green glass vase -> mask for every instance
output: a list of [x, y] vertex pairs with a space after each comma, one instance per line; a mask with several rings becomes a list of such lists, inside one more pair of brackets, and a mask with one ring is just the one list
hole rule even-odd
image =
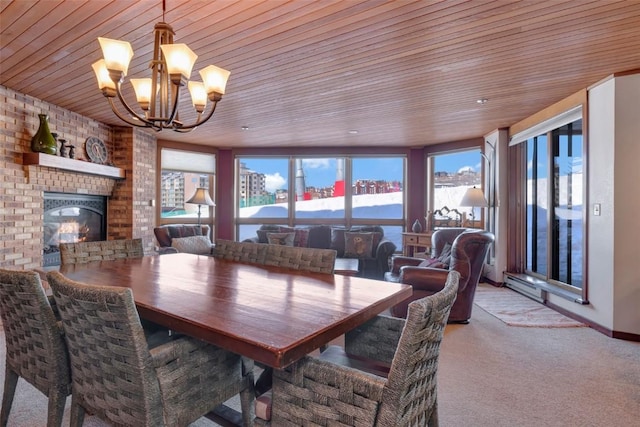
[[44, 114], [38, 114], [40, 122], [38, 130], [31, 140], [31, 149], [35, 152], [40, 152], [53, 155], [56, 155], [57, 151], [57, 143], [49, 128], [48, 121], [48, 115]]

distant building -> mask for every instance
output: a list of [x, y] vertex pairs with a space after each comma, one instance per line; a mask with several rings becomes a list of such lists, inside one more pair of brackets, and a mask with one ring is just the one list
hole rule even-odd
[[184, 174], [181, 172], [163, 172], [161, 178], [161, 191], [162, 195], [161, 200], [163, 201], [162, 210], [165, 212], [176, 210], [184, 210], [185, 200], [185, 183]]
[[356, 180], [352, 187], [352, 195], [371, 194], [380, 194], [393, 192], [402, 191], [401, 184], [397, 181], [369, 180]]
[[266, 192], [266, 178], [265, 174], [259, 173], [248, 169], [245, 164], [241, 162], [240, 165], [240, 180], [239, 187], [240, 207], [256, 206], [275, 203], [276, 199], [275, 194]]

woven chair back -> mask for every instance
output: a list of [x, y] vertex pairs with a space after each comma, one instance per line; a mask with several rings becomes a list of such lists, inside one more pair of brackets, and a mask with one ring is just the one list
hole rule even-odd
[[64, 327], [70, 356], [74, 399], [88, 412], [117, 425], [164, 425], [162, 405], [159, 384], [152, 364], [147, 342], [135, 306], [131, 290], [127, 288], [93, 286], [72, 281], [54, 271], [48, 275]]
[[274, 266], [306, 271], [333, 274], [337, 252], [331, 249], [320, 249], [269, 244], [268, 247], [264, 264]]
[[213, 254], [216, 258], [251, 264], [264, 264], [267, 249], [266, 245], [262, 244], [246, 242], [239, 242], [222, 239], [217, 239]]
[[404, 328], [392, 363], [387, 382], [386, 395], [382, 403], [377, 425], [404, 427], [423, 425], [437, 425], [437, 372], [440, 346], [451, 308], [457, 296], [459, 273], [452, 271], [448, 274], [445, 286], [442, 291], [411, 303]]
[[50, 398], [48, 426], [61, 424], [66, 397], [71, 393], [71, 384], [68, 355], [61, 328], [55, 317], [54, 312], [44, 291], [39, 275], [32, 271], [17, 271], [0, 269], [0, 313], [5, 334], [6, 350], [6, 372], [1, 421], [1, 425], [6, 425], [18, 377], [21, 377]]
[[92, 261], [113, 260], [123, 258], [140, 258], [144, 256], [144, 252], [142, 239], [127, 239], [123, 240], [115, 240], [88, 242], [68, 243], [61, 243], [60, 246], [61, 265], [76, 264], [84, 264]]

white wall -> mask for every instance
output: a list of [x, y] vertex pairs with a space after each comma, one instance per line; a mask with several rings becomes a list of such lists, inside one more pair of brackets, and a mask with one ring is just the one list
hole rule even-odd
[[614, 176], [614, 232], [613, 236], [614, 250], [614, 276], [613, 280], [614, 330], [640, 334], [640, 230], [638, 223], [640, 210], [640, 74], [615, 78], [615, 153]]
[[[508, 141], [508, 129], [500, 129], [492, 132], [484, 137], [485, 141], [484, 152], [491, 161], [491, 167], [495, 176], [495, 182], [496, 188], [495, 197], [495, 201], [492, 201], [488, 194], [485, 194], [488, 200], [494, 204], [494, 210], [495, 220], [492, 222], [491, 213], [487, 216], [488, 221], [484, 227], [495, 234], [495, 250], [489, 257], [489, 262], [485, 266], [483, 273], [486, 277], [495, 283], [499, 284], [504, 282], [504, 271], [506, 270], [507, 258], [507, 210], [506, 197], [502, 201], [500, 195], [506, 195], [508, 190], [507, 185], [507, 163]], [[491, 190], [491, 186], [489, 181], [491, 178], [491, 173], [487, 164], [485, 171], [486, 179], [484, 188]]]
[[[549, 295], [550, 302], [613, 331], [640, 334], [640, 271], [638, 249], [640, 233], [635, 219], [640, 213], [640, 114], [640, 74], [607, 79], [588, 90], [588, 133], [587, 146], [588, 182], [587, 189], [588, 217], [588, 267], [589, 305], [581, 306], [553, 295]], [[594, 204], [601, 204], [601, 216], [594, 216]]]

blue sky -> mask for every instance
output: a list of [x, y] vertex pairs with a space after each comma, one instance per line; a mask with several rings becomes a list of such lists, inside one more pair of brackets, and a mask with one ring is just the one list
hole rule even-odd
[[[360, 180], [372, 179], [390, 181], [402, 181], [403, 163], [401, 158], [357, 158], [353, 159], [353, 180]], [[277, 189], [286, 189], [286, 184], [288, 162], [287, 158], [244, 158], [240, 160], [251, 170], [265, 174], [267, 178], [267, 191], [273, 192]], [[336, 160], [332, 158], [309, 158], [302, 162], [305, 175], [305, 182], [307, 186], [324, 187], [332, 185], [335, 181], [336, 171]], [[480, 169], [482, 157], [475, 151], [436, 156], [436, 171], [455, 172], [465, 167], [470, 167], [477, 171]]]

